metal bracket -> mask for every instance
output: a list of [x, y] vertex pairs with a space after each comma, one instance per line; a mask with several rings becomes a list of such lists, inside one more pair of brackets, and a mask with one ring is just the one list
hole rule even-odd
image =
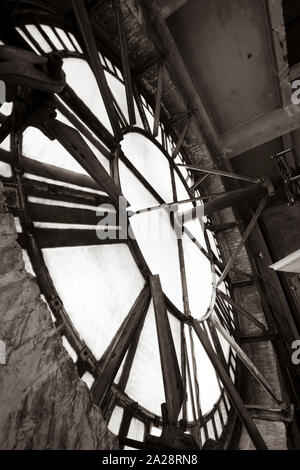
[[62, 60], [59, 55], [53, 53], [46, 57], [40, 56], [34, 53], [18, 48], [10, 46], [0, 46], [0, 79], [9, 84], [7, 85], [24, 86], [33, 89], [49, 93], [58, 93], [65, 87], [65, 74], [62, 69]]

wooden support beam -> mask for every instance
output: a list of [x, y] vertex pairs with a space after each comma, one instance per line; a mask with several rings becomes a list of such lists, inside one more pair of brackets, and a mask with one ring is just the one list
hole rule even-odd
[[107, 391], [112, 384], [124, 357], [128, 349], [140, 323], [146, 313], [150, 297], [150, 287], [146, 284], [136, 300], [127, 317], [125, 322], [123, 322], [122, 334], [119, 334], [119, 340], [112, 349], [101, 376], [95, 381], [91, 390], [94, 401], [100, 406], [107, 392]]
[[28, 211], [31, 218], [33, 222], [41, 222], [63, 224], [72, 224], [100, 226], [103, 218], [106, 218], [106, 214], [97, 215], [95, 206], [95, 211], [75, 208], [66, 207], [36, 203], [28, 203]]
[[109, 160], [113, 158], [111, 153], [95, 136], [77, 117], [74, 113], [69, 110], [57, 97], [55, 100], [57, 110], [59, 110], [77, 130], [81, 132], [99, 151], [103, 156]]
[[86, 48], [90, 63], [96, 79], [107, 113], [109, 117], [114, 134], [118, 142], [122, 139], [122, 135], [116, 110], [113, 101], [113, 97], [107, 82], [97, 47], [92, 25], [86, 8], [84, 0], [72, 0], [72, 4], [80, 31]]
[[153, 136], [157, 138], [160, 120], [161, 104], [162, 93], [163, 79], [163, 64], [159, 62], [158, 69], [158, 73], [157, 86], [156, 95], [155, 106], [154, 119]]
[[[119, 236], [115, 229], [108, 231], [106, 239], [99, 239], [96, 233], [96, 229], [87, 230], [85, 229], [67, 229], [35, 228], [34, 233], [35, 236], [40, 248], [51, 248], [84, 246], [99, 245], [108, 245], [124, 243], [124, 241], [114, 237]], [[18, 241], [23, 248], [26, 249], [26, 239], [23, 233], [18, 233]]]
[[49, 122], [47, 126], [55, 137], [63, 146], [88, 173], [97, 183], [103, 187], [110, 197], [113, 204], [117, 207], [119, 206], [119, 201], [122, 196], [121, 190], [115, 183], [111, 177], [107, 172], [76, 129], [70, 127], [56, 120]]
[[124, 26], [124, 20], [122, 11], [120, 3], [120, 0], [115, 0], [114, 3], [115, 10], [117, 23], [120, 42], [123, 71], [126, 94], [128, 112], [129, 120], [131, 126], [135, 125], [136, 121], [134, 103], [133, 94], [133, 90], [128, 52], [128, 48], [126, 34]]
[[192, 325], [201, 343], [225, 388], [227, 393], [231, 400], [232, 405], [236, 411], [242, 422], [245, 426], [253, 443], [257, 450], [268, 450], [267, 446], [257, 428], [240, 396], [235, 388], [229, 375], [222, 363], [213, 349], [209, 339], [201, 327], [199, 322], [193, 319], [192, 321]]
[[260, 203], [248, 226], [245, 231], [239, 243], [231, 257], [228, 262], [221, 276], [218, 281], [217, 286], [218, 286], [223, 282], [237, 258], [237, 257], [244, 246], [256, 223], [266, 206], [268, 201], [268, 197], [265, 197]]
[[[92, 189], [96, 191], [104, 191], [104, 188], [97, 183], [89, 176], [46, 163], [43, 163], [33, 159], [23, 156], [22, 157], [22, 161], [24, 173], [35, 175], [40, 177], [54, 180], [53, 185], [56, 181], [63, 182], [77, 186], [81, 186], [83, 190], [86, 188]], [[0, 150], [0, 161], [2, 161], [9, 164], [13, 164], [13, 155], [11, 152], [1, 149]]]
[[95, 206], [95, 212], [97, 207], [101, 204], [112, 204], [109, 197], [100, 194], [74, 189], [71, 187], [66, 187], [54, 184], [46, 183], [42, 181], [37, 181], [24, 178], [24, 188], [28, 196], [32, 196], [40, 198], [66, 202], [67, 203], [83, 204], [84, 205]]
[[161, 363], [166, 401], [166, 406], [168, 417], [168, 424], [176, 425], [178, 417], [184, 398], [184, 390], [173, 339], [170, 326], [163, 293], [160, 281], [159, 275], [150, 277], [150, 282], [155, 314], [156, 324], [160, 354]]
[[77, 117], [99, 138], [111, 152], [116, 148], [118, 142], [113, 136], [93, 113], [88, 107], [83, 100], [81, 100], [78, 96], [67, 83], [64, 88], [58, 95]]

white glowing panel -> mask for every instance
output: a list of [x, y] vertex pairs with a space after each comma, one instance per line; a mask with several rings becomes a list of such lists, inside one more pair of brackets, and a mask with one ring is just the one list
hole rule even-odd
[[95, 115], [104, 126], [112, 133], [112, 130], [108, 115], [107, 114], [103, 100], [93, 73], [89, 65], [85, 60], [81, 59], [68, 58], [64, 60], [63, 69], [66, 74], [66, 80], [68, 84], [85, 104]]
[[[159, 210], [135, 215], [130, 218], [131, 225], [135, 237], [153, 275], [159, 273], [162, 286], [165, 293], [170, 299], [179, 309], [183, 309], [180, 271], [177, 242], [174, 231], [171, 226], [168, 213], [164, 210]], [[124, 195], [135, 210], [138, 209], [159, 204], [154, 198], [125, 166], [123, 163], [120, 163], [120, 176]]]
[[168, 161], [157, 147], [156, 145], [142, 135], [135, 133], [130, 133], [125, 136], [122, 142], [122, 149], [127, 157], [137, 169], [147, 180], [160, 196], [167, 202], [172, 202], [173, 198], [169, 163]]
[[158, 415], [161, 415], [161, 404], [165, 402], [165, 399], [161, 369], [158, 341], [157, 336], [153, 302], [151, 302], [145, 321], [144, 327], [141, 334], [128, 383], [125, 391], [128, 395], [148, 409]]
[[206, 257], [202, 254], [197, 246], [184, 234], [183, 239], [183, 243], [185, 266], [188, 289], [189, 302], [192, 315], [198, 318], [206, 312], [211, 300], [212, 288], [212, 280], [210, 264]]
[[56, 166], [79, 173], [87, 175], [87, 173], [57, 140], [50, 141], [42, 132], [35, 128], [29, 127], [23, 132], [23, 154], [26, 156], [43, 163], [49, 163]]
[[[193, 331], [192, 334], [194, 344], [195, 358], [197, 366], [198, 374], [198, 379], [200, 395], [200, 402], [201, 406], [202, 414], [209, 412], [214, 405], [218, 399], [220, 395], [220, 391], [216, 377], [215, 371], [199, 340]], [[190, 345], [190, 339], [189, 334], [185, 326], [186, 332], [187, 349], [191, 352]]]
[[144, 281], [126, 245], [112, 245], [110, 246], [98, 246], [43, 249], [45, 260], [60, 297], [76, 329], [98, 360], [103, 353], [144, 286]]

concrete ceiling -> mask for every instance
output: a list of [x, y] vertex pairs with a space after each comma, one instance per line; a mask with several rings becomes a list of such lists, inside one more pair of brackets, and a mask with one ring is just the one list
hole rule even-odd
[[188, 69], [192, 75], [206, 106], [217, 129], [221, 134], [248, 122], [280, 106], [280, 97], [267, 14], [264, 0], [251, 1], [247, 0], [217, 0], [208, 2], [204, 0], [190, 0], [171, 15], [167, 22], [180, 52]]

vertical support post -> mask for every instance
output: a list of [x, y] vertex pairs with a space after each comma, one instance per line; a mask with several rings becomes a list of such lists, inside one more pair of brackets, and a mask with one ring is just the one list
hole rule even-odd
[[136, 123], [135, 111], [134, 106], [133, 89], [131, 75], [129, 59], [128, 52], [128, 48], [126, 35], [124, 27], [124, 20], [122, 11], [120, 3], [120, 0], [115, 0], [114, 3], [115, 10], [119, 36], [121, 49], [121, 53], [123, 69], [125, 86], [127, 103], [129, 120], [131, 126], [134, 126]]
[[122, 332], [120, 329], [117, 333], [118, 340], [112, 344], [108, 354], [105, 358], [105, 365], [102, 373], [94, 383], [92, 389], [92, 395], [96, 403], [100, 405], [102, 402], [109, 388], [112, 384], [128, 348], [133, 338], [149, 304], [150, 294], [149, 286], [146, 284], [134, 304], [127, 317], [122, 324]]
[[154, 119], [153, 136], [157, 138], [158, 132], [160, 118], [161, 102], [162, 93], [163, 77], [163, 64], [159, 63], [158, 67], [158, 71], [157, 88], [156, 95], [155, 108]]
[[160, 281], [159, 275], [150, 277], [150, 282], [155, 314], [156, 323], [160, 355], [163, 377], [166, 401], [166, 405], [168, 424], [176, 425], [178, 417], [182, 404], [184, 396], [184, 391], [179, 367], [171, 331], [163, 293]]
[[83, 38], [90, 62], [93, 71], [107, 112], [110, 120], [115, 137], [120, 141], [122, 138], [121, 130], [119, 125], [117, 113], [115, 109], [111, 92], [108, 86], [104, 72], [99, 55], [91, 23], [86, 8], [84, 0], [72, 0], [72, 4], [81, 33]]

